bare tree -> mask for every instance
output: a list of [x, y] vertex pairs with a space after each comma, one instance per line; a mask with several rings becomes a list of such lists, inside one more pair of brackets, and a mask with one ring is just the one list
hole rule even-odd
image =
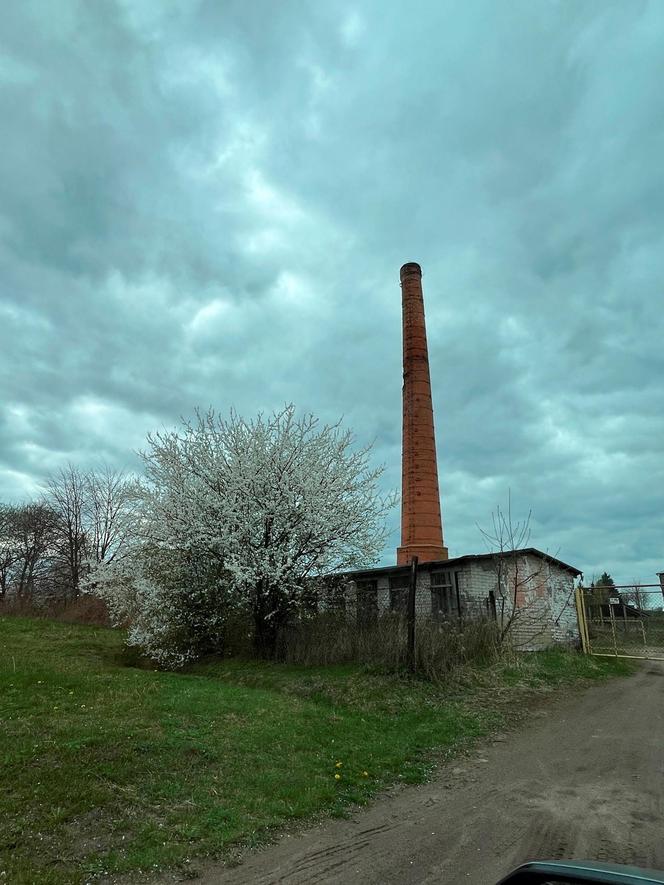
[[0, 599], [6, 598], [9, 587], [13, 569], [18, 557], [18, 544], [16, 523], [17, 519], [17, 508], [4, 504], [0, 504]]
[[106, 465], [98, 471], [87, 474], [84, 478], [83, 520], [85, 529], [87, 546], [87, 557], [93, 566], [103, 562], [110, 562], [119, 553], [130, 538], [135, 528], [137, 505], [136, 483], [121, 470], [117, 470]]
[[46, 499], [59, 516], [60, 591], [65, 601], [77, 598], [82, 588], [82, 581], [96, 565], [112, 561], [127, 542], [134, 529], [137, 499], [135, 482], [126, 476], [124, 472], [105, 465], [98, 470], [85, 473], [70, 464], [48, 479]]
[[641, 611], [648, 608], [648, 597], [646, 592], [642, 588], [640, 579], [634, 579], [631, 587], [621, 590], [621, 598], [624, 603], [632, 606]]
[[492, 524], [490, 530], [478, 527], [493, 554], [493, 560], [496, 577], [495, 602], [495, 612], [500, 632], [500, 639], [503, 643], [514, 631], [515, 625], [528, 614], [528, 610], [534, 607], [536, 600], [526, 601], [526, 592], [541, 580], [545, 565], [543, 561], [534, 569], [530, 568], [528, 560], [521, 551], [529, 545], [531, 532], [530, 525], [532, 513], [531, 509], [523, 521], [515, 520], [512, 514], [511, 493], [508, 493], [508, 502], [506, 511], [498, 505], [492, 513]]
[[33, 502], [14, 508], [14, 527], [16, 542], [12, 587], [16, 598], [32, 600], [37, 589], [43, 590], [50, 574], [56, 553], [59, 534], [59, 523], [58, 514], [44, 502]]
[[84, 522], [84, 513], [86, 504], [87, 486], [86, 477], [71, 463], [56, 474], [51, 476], [47, 483], [46, 500], [58, 516], [59, 540], [59, 554], [63, 565], [64, 581], [62, 592], [65, 602], [69, 598], [74, 599], [79, 595], [80, 583], [83, 573], [86, 554], [87, 535]]

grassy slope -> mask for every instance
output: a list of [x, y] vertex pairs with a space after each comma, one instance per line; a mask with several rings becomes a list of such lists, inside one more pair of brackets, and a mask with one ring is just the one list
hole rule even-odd
[[431, 749], [447, 751], [505, 724], [505, 701], [519, 696], [525, 686], [542, 688], [630, 671], [628, 663], [555, 653], [529, 656], [519, 663], [469, 678], [444, 691], [424, 682], [369, 672], [354, 666], [315, 668], [231, 662], [202, 665], [184, 675], [128, 667], [119, 632], [38, 620], [3, 618], [0, 627], [0, 880], [15, 883], [77, 883], [93, 874], [176, 864], [205, 853], [227, 853], [233, 845], [259, 842], [270, 828], [323, 811], [340, 814], [350, 802], [363, 802], [389, 781], [423, 781], [431, 767]]

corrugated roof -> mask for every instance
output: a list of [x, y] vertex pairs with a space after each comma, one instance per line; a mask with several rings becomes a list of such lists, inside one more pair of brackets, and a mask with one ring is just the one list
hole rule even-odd
[[[474, 561], [490, 560], [498, 556], [524, 555], [528, 554], [537, 556], [571, 573], [576, 577], [582, 574], [580, 570], [566, 563], [559, 559], [532, 547], [502, 553], [470, 554], [445, 560], [424, 562], [418, 565], [420, 569], [448, 568]], [[406, 574], [411, 570], [409, 565], [400, 566], [394, 565], [335, 573], [350, 577], [369, 577], [375, 575], [398, 574]]]

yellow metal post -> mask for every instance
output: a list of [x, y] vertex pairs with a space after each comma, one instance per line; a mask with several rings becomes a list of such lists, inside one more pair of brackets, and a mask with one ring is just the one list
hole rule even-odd
[[618, 654], [616, 627], [615, 615], [614, 613], [613, 604], [609, 601], [609, 610], [611, 623], [615, 655], [617, 658]]
[[575, 593], [575, 599], [577, 612], [577, 616], [582, 646], [583, 654], [590, 654], [589, 640], [586, 621], [584, 601], [582, 596], [582, 592], [581, 588], [576, 588]]

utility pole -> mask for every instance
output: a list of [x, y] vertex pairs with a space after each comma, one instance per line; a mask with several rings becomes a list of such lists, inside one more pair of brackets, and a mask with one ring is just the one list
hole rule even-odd
[[414, 672], [416, 668], [415, 645], [415, 634], [416, 592], [418, 564], [418, 556], [413, 556], [410, 563], [411, 567], [409, 588], [407, 617], [408, 621], [408, 657], [411, 670]]

